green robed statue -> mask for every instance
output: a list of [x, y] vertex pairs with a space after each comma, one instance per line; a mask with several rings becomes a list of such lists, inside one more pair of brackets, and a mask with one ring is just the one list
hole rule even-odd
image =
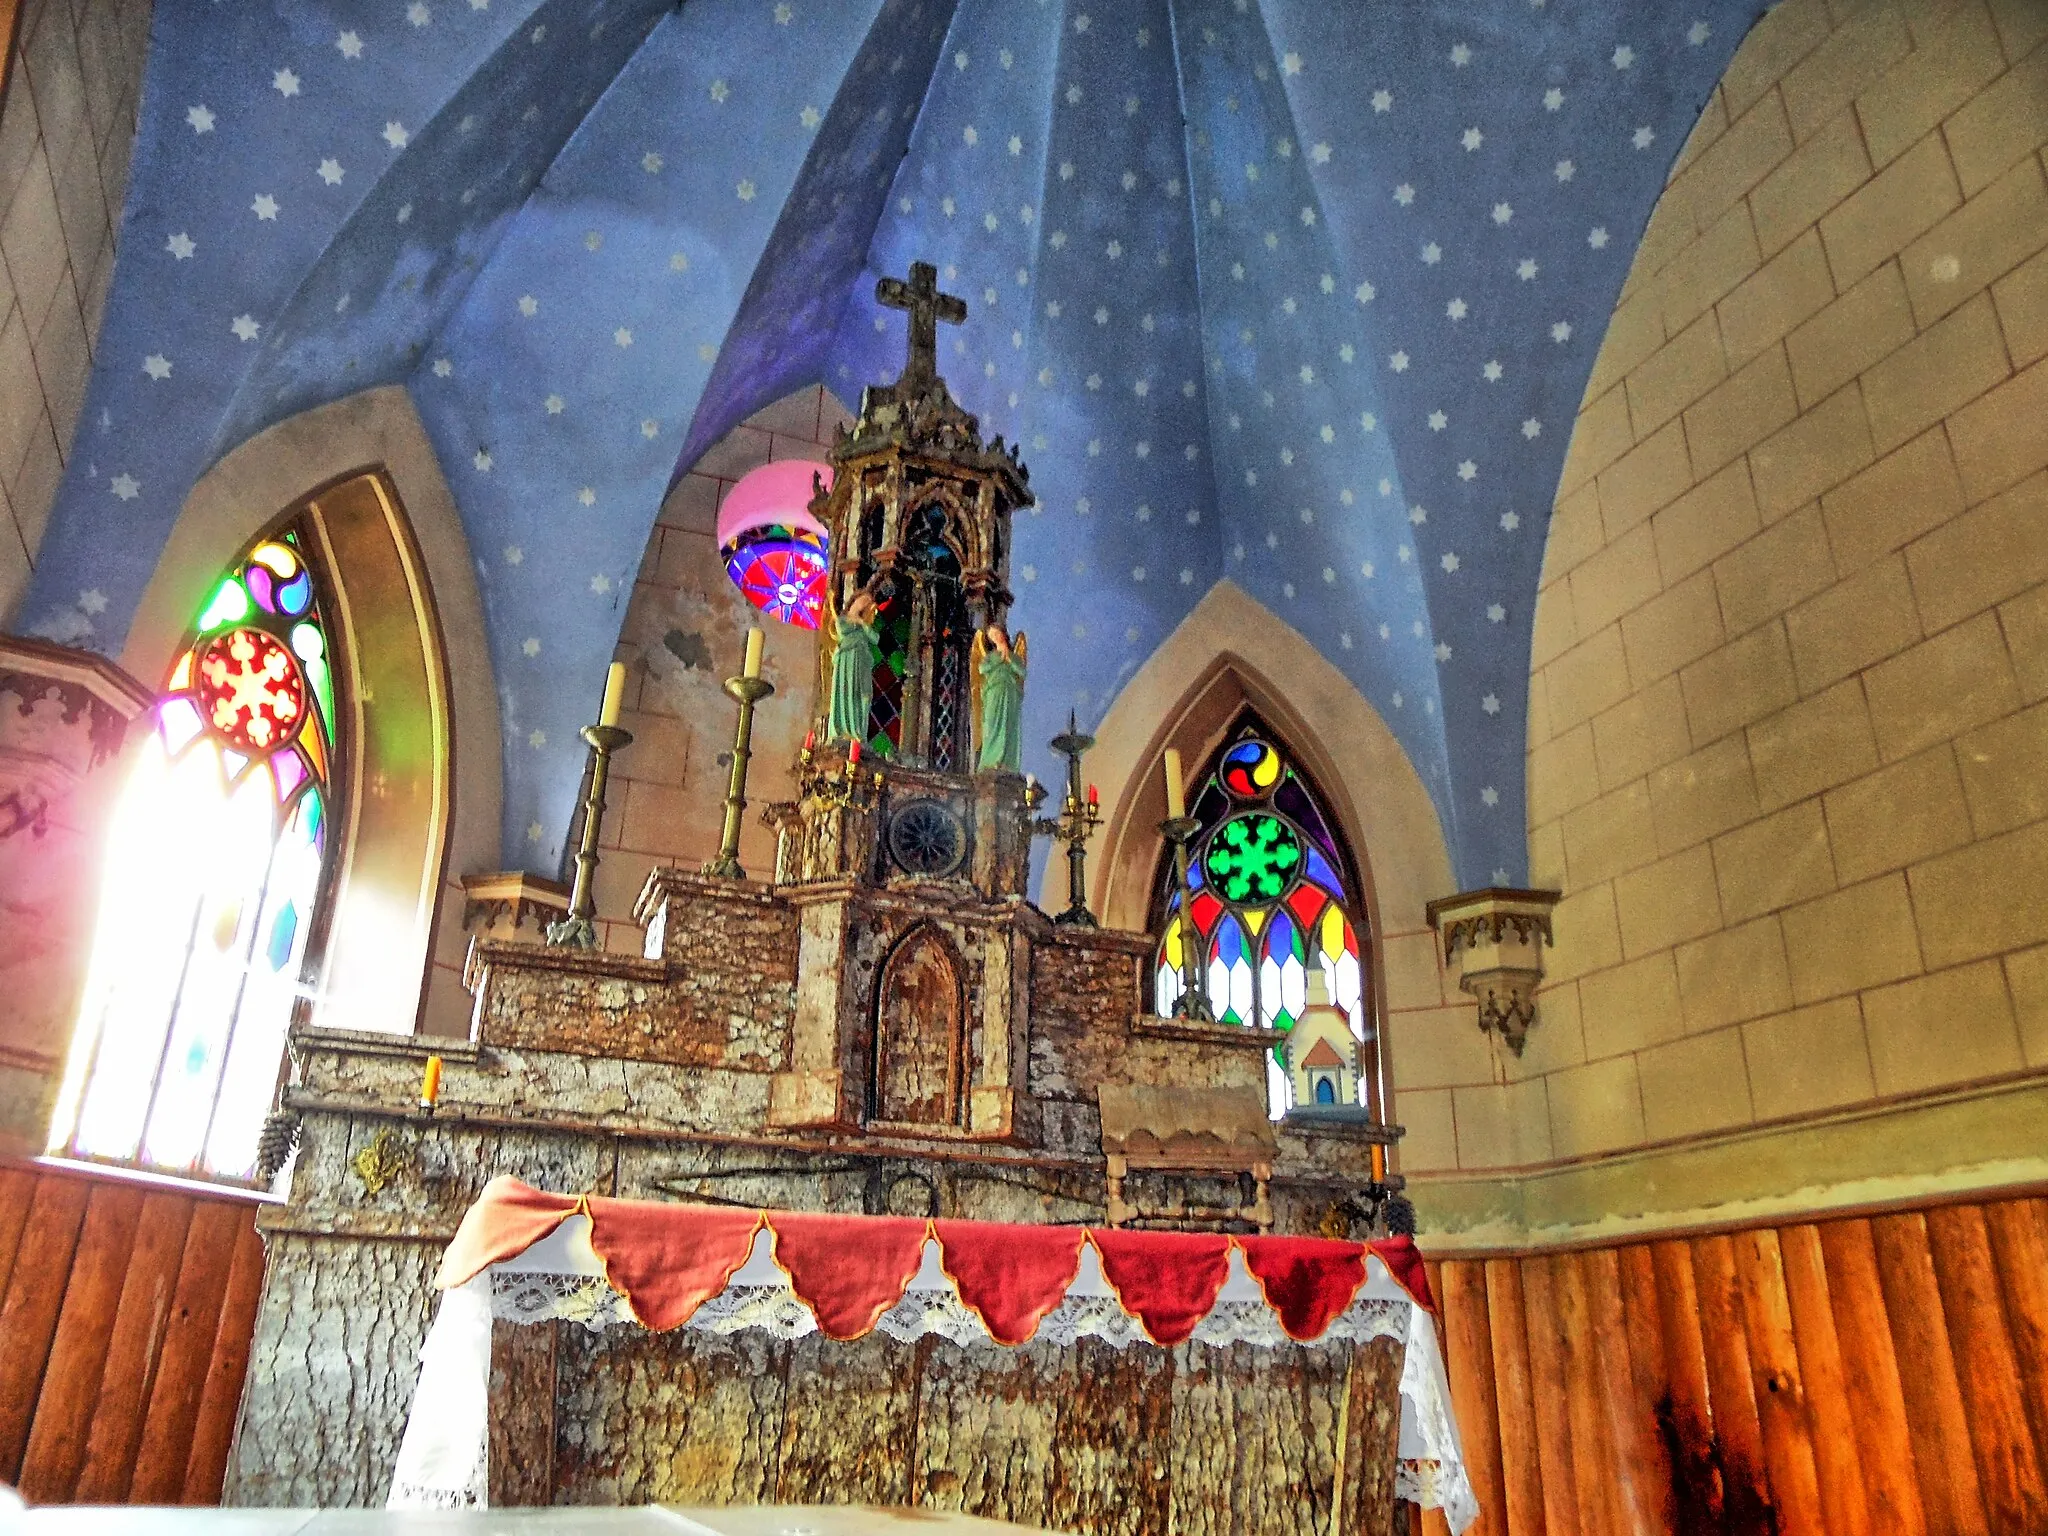
[[880, 646], [876, 601], [870, 593], [861, 591], [834, 620], [835, 649], [832, 657], [830, 701], [826, 740], [849, 740], [865, 743], [868, 733], [876, 664]]
[[1001, 770], [1012, 773], [1020, 771], [1021, 756], [1022, 696], [1028, 661], [1028, 636], [1020, 631], [1013, 642], [1001, 626], [992, 623], [975, 635], [972, 676], [976, 702], [977, 771]]

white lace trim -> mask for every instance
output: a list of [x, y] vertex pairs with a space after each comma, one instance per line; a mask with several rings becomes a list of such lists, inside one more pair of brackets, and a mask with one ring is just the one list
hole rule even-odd
[[[587, 1221], [576, 1217], [547, 1242], [447, 1293], [421, 1353], [422, 1369], [388, 1501], [388, 1508], [481, 1508], [487, 1503], [490, 1322], [570, 1321], [594, 1330], [636, 1322], [626, 1299], [611, 1288], [587, 1242]], [[1453, 1531], [1462, 1532], [1480, 1512], [1462, 1456], [1433, 1319], [1394, 1284], [1384, 1265], [1374, 1258], [1358, 1294], [1307, 1348], [1355, 1347], [1373, 1338], [1398, 1338], [1404, 1345], [1397, 1496], [1443, 1511]], [[721, 1336], [755, 1328], [787, 1341], [819, 1331], [815, 1316], [773, 1261], [765, 1232], [752, 1256], [722, 1292], [704, 1302], [682, 1327]], [[923, 1263], [901, 1299], [878, 1318], [876, 1328], [903, 1343], [934, 1335], [962, 1348], [1000, 1348], [940, 1267], [937, 1245], [928, 1241]], [[1088, 1337], [1122, 1350], [1151, 1340], [1107, 1284], [1092, 1247], [1086, 1247], [1080, 1272], [1059, 1305], [1044, 1316], [1030, 1340], [1067, 1348]], [[1190, 1339], [1209, 1348], [1243, 1344], [1276, 1349], [1293, 1343], [1234, 1248], [1229, 1279]]]

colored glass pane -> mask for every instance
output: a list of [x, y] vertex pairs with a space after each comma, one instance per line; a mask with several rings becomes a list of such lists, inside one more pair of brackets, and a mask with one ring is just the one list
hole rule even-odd
[[748, 530], [725, 548], [727, 574], [751, 604], [772, 617], [805, 629], [817, 629], [823, 614], [828, 563], [824, 538], [814, 531], [775, 525]]
[[1285, 821], [1269, 814], [1243, 814], [1229, 819], [1209, 841], [1204, 857], [1204, 869], [1220, 893], [1229, 901], [1270, 900], [1281, 896], [1302, 860], [1301, 839]]
[[299, 996], [325, 856], [325, 790], [332, 712], [330, 657], [314, 577], [290, 534], [259, 546], [215, 587], [195, 621], [191, 643], [169, 671], [154, 731], [123, 788], [110, 824], [108, 863], [86, 991], [53, 1122], [52, 1150], [207, 1176], [246, 1179], [253, 1168], [257, 1132], [272, 1103], [287, 1028]]
[[1331, 892], [1342, 892], [1344, 886], [1328, 858], [1314, 844], [1305, 848], [1305, 874]]
[[1320, 887], [1306, 882], [1298, 883], [1286, 899], [1286, 906], [1293, 913], [1305, 932], [1314, 933], [1318, 919], [1329, 898]]
[[1211, 932], [1218, 916], [1223, 912], [1222, 903], [1207, 892], [1197, 892], [1190, 905], [1190, 918], [1197, 932], [1205, 936]]

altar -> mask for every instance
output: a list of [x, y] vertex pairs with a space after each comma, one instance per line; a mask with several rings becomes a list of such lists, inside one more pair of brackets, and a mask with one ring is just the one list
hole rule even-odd
[[1459, 1449], [1423, 1266], [1408, 1238], [1372, 1242], [828, 1215], [550, 1195], [500, 1178], [467, 1213], [436, 1277], [442, 1293], [389, 1496], [392, 1507], [463, 1507], [495, 1502], [686, 1503], [865, 1502], [922, 1506], [1053, 1529], [1124, 1532], [1392, 1531], [1397, 1497], [1442, 1509], [1456, 1531], [1477, 1514]]

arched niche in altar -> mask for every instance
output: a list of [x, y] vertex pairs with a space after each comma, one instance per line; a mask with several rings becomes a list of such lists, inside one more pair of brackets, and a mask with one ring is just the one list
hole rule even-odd
[[895, 943], [881, 969], [877, 997], [868, 1120], [881, 1125], [948, 1127], [958, 1124], [964, 1048], [964, 993], [961, 964], [952, 944], [932, 925], [918, 922]]

